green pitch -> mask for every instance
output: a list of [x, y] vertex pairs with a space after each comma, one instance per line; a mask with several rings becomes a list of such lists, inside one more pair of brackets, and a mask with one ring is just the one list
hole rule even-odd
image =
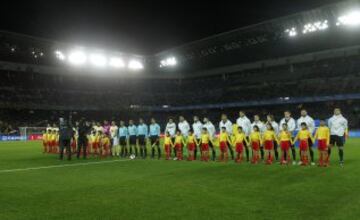
[[[102, 161], [97, 159], [65, 161], [58, 161], [56, 155], [45, 155], [41, 153], [41, 142], [16, 142], [0, 144], [0, 220], [17, 219], [72, 219], [76, 220], [107, 219], [157, 219], [217, 219], [328, 219], [359, 219], [360, 211], [360, 138], [347, 141], [345, 152], [345, 168], [340, 168], [337, 162], [338, 158], [336, 148], [333, 151], [331, 168], [327, 168], [271, 165], [273, 166], [226, 163], [211, 162], [207, 163], [199, 162], [152, 160], [114, 161], [107, 163], [98, 163], [79, 166], [75, 163], [84, 163]], [[44, 167], [40, 169], [13, 170], [13, 169]], [[76, 164], [68, 166], [60, 167], [65, 164]]]

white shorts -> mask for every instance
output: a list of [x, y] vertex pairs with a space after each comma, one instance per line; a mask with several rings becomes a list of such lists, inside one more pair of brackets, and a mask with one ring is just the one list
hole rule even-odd
[[119, 144], [119, 140], [116, 136], [114, 139], [113, 137], [113, 146], [118, 146]]

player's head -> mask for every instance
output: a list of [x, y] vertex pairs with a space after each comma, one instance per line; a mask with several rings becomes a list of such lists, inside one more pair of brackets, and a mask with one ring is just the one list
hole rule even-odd
[[144, 122], [144, 121], [141, 117], [139, 120], [139, 124], [143, 124]]
[[176, 133], [176, 135], [181, 135], [181, 134], [180, 130], [177, 130]]
[[125, 122], [121, 120], [120, 122], [120, 126], [125, 126]]
[[108, 125], [109, 122], [106, 120], [105, 119], [103, 123], [105, 124], [103, 125]]
[[259, 128], [256, 124], [253, 128], [254, 132], [259, 132]]
[[191, 128], [188, 133], [190, 136], [193, 134], [193, 130]]
[[153, 124], [157, 123], [156, 122], [155, 118], [151, 118], [151, 123]]
[[183, 116], [179, 116], [179, 121], [182, 122], [185, 120]]
[[245, 112], [243, 111], [239, 111], [239, 115], [240, 117], [244, 117], [245, 116]]
[[307, 116], [307, 110], [306, 109], [302, 109], [301, 112], [301, 116], [303, 117]]
[[114, 122], [113, 120], [111, 123], [112, 126], [115, 126], [116, 124], [115, 120]]
[[171, 136], [170, 135], [169, 131], [166, 131], [165, 135], [167, 136]]
[[205, 127], [202, 128], [202, 133], [205, 134], [207, 133], [207, 128]]
[[287, 131], [288, 127], [289, 126], [285, 123], [282, 124], [282, 129], [285, 131]]
[[203, 121], [205, 123], [209, 122], [209, 120], [206, 116], [205, 118], [204, 116]]
[[221, 130], [224, 134], [226, 131], [226, 127], [222, 127]]
[[267, 121], [270, 122], [274, 121], [274, 116], [272, 114], [268, 114], [267, 117]]
[[242, 126], [238, 126], [238, 128], [237, 129], [240, 134], [241, 132], [242, 134], [243, 130]]
[[227, 122], [227, 118], [228, 119], [226, 114], [222, 114], [221, 116], [221, 120], [225, 122], [226, 120]]
[[101, 123], [99, 122], [96, 123], [97, 126], [101, 126]]
[[257, 113], [255, 116], [254, 114], [254, 121], [260, 121], [260, 117]]
[[266, 126], [267, 130], [273, 130], [273, 125], [272, 127], [271, 123], [266, 123]]
[[194, 116], [193, 119], [194, 122], [198, 122], [199, 121], [199, 117], [198, 116]]
[[173, 118], [169, 118], [168, 122], [171, 123], [173, 123], [173, 121], [174, 123]]
[[79, 120], [78, 122], [77, 120], [75, 123], [76, 126], [79, 126], [80, 124]]
[[307, 124], [304, 122], [302, 122], [301, 125], [301, 129], [303, 130], [307, 129]]
[[335, 108], [334, 111], [334, 115], [340, 115], [341, 113], [341, 109], [339, 108]]
[[129, 125], [133, 125], [134, 124], [133, 120], [129, 120]]
[[287, 110], [287, 111], [284, 112], [284, 117], [286, 118], [290, 118], [291, 116], [291, 112]]
[[326, 127], [326, 121], [322, 119], [321, 121], [320, 119], [320, 126], [324, 127], [325, 125]]

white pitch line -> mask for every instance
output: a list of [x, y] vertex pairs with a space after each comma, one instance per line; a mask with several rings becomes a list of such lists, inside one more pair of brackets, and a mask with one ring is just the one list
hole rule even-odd
[[26, 171], [36, 170], [47, 169], [57, 168], [70, 167], [83, 166], [101, 164], [112, 163], [119, 162], [123, 162], [130, 161], [130, 159], [126, 159], [128, 160], [113, 160], [105, 161], [93, 162], [79, 163], [71, 164], [55, 165], [38, 167], [22, 168], [16, 169], [0, 170], [0, 173], [8, 173]]

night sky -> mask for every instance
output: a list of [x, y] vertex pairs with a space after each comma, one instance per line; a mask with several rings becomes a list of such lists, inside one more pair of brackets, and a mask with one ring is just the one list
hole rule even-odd
[[74, 0], [63, 1], [57, 0], [50, 0], [18, 1], [10, 1], [6, 0], [1, 2], [0, 15], [0, 29], [22, 33], [80, 45], [143, 54], [151, 54], [192, 41], [244, 26], [313, 8], [331, 3], [338, 2], [338, 0], [271, 0], [261, 1], [257, 0], [247, 1], [188, 1], [144, 1], [130, 0], [126, 1]]

